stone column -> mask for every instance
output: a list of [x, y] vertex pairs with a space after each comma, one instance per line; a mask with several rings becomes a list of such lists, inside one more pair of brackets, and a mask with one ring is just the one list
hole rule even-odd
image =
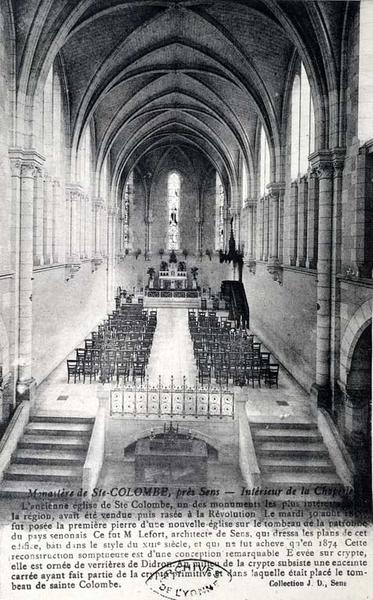
[[44, 177], [42, 169], [38, 167], [36, 170], [36, 174], [34, 182], [34, 209], [33, 213], [34, 231], [34, 263], [36, 266], [44, 264], [43, 255], [43, 216], [44, 194], [44, 187], [43, 183]]
[[101, 258], [101, 237], [100, 210], [102, 205], [102, 201], [100, 198], [96, 198], [93, 203], [94, 215], [94, 254], [95, 258]]
[[269, 199], [267, 195], [263, 199], [263, 241], [262, 260], [266, 261], [268, 260], [269, 244]]
[[285, 185], [283, 184], [279, 192], [278, 209], [279, 216], [278, 217], [278, 258], [280, 263], [283, 263], [284, 259], [284, 205]]
[[269, 196], [269, 213], [270, 217], [269, 222], [270, 222], [269, 245], [269, 260], [278, 260], [278, 225], [279, 213], [278, 196], [275, 194]]
[[79, 200], [77, 192], [74, 190], [72, 190], [70, 195], [71, 203], [71, 256], [74, 261], [78, 261], [79, 257], [79, 242], [80, 226], [79, 219], [78, 204]]
[[280, 223], [280, 209], [279, 205], [280, 201], [280, 195], [284, 188], [284, 184], [280, 183], [273, 183], [268, 186], [269, 196], [269, 201], [270, 205], [269, 208], [271, 216], [270, 222], [271, 226], [270, 240], [269, 257], [272, 263], [278, 262], [279, 256], [279, 245]]
[[[146, 259], [150, 259], [151, 253], [151, 226], [154, 220], [153, 217], [151, 209], [150, 208], [144, 218], [145, 226], [145, 255]], [[117, 216], [117, 211], [116, 214]]]
[[196, 227], [196, 253], [198, 257], [202, 251], [202, 226], [203, 220], [201, 214], [199, 206], [196, 211], [195, 221]]
[[91, 225], [92, 223], [90, 205], [90, 199], [88, 193], [85, 196], [85, 227], [84, 250], [84, 257], [89, 259], [91, 252], [90, 253], [91, 242]]
[[18, 356], [17, 398], [19, 401], [26, 400], [32, 400], [35, 383], [32, 377], [32, 292], [33, 270], [33, 216], [34, 194], [34, 179], [36, 168], [42, 164], [43, 159], [35, 153], [30, 153], [29, 157], [25, 152], [20, 171], [20, 223], [18, 280], [19, 278], [19, 303]]
[[102, 258], [107, 256], [107, 207], [103, 202], [100, 206], [99, 211], [100, 238], [100, 250]]
[[291, 266], [295, 266], [297, 257], [297, 214], [298, 192], [298, 182], [294, 180], [291, 184], [289, 202], [289, 258]]
[[337, 276], [341, 270], [342, 225], [342, 196], [343, 174], [345, 148], [338, 148], [333, 150], [333, 165], [334, 169], [333, 178], [333, 200], [332, 223], [332, 254], [331, 277], [331, 381], [333, 392], [333, 403], [334, 397], [335, 382], [339, 379], [340, 345], [340, 288]]
[[317, 259], [317, 236], [318, 214], [318, 179], [315, 171], [310, 170], [308, 178], [308, 193], [307, 204], [308, 208], [307, 225], [307, 249], [306, 266], [310, 269], [316, 269]]
[[114, 308], [115, 284], [115, 231], [117, 210], [113, 207], [108, 207], [107, 214], [108, 237], [107, 258], [107, 312], [110, 312]]
[[310, 158], [312, 166], [315, 167], [319, 180], [319, 223], [318, 246], [317, 281], [317, 308], [316, 351], [316, 381], [312, 388], [312, 394], [317, 400], [319, 406], [330, 408], [330, 344], [331, 322], [331, 261], [333, 189], [333, 165], [331, 161], [331, 156], [329, 151], [313, 153]]
[[262, 246], [263, 242], [263, 198], [259, 198], [257, 202], [257, 216], [256, 225], [257, 223], [256, 230], [257, 239], [256, 252], [256, 256], [257, 260], [262, 260], [263, 250]]
[[60, 203], [60, 183], [58, 179], [53, 179], [53, 192], [52, 215], [52, 259], [53, 263], [57, 263], [59, 260], [60, 246], [59, 242], [60, 236], [59, 211]]
[[298, 189], [298, 200], [297, 223], [297, 258], [296, 265], [300, 267], [305, 267], [306, 263], [307, 239], [307, 207], [308, 185], [307, 177], [305, 176], [300, 179]]
[[254, 250], [255, 246], [254, 241], [254, 204], [250, 203], [247, 208], [248, 210], [248, 214], [247, 227], [248, 225], [247, 237], [248, 243], [247, 254], [250, 259], [254, 259]]
[[83, 196], [82, 192], [78, 190], [77, 195], [77, 230], [78, 228], [77, 235], [77, 255], [79, 259], [83, 258], [84, 233], [84, 215]]
[[33, 266], [32, 243], [33, 221], [33, 201], [35, 166], [35, 162], [31, 160], [27, 162], [23, 162], [21, 169], [21, 203], [20, 226], [20, 257], [19, 278], [20, 284], [19, 307], [20, 320], [19, 321], [19, 353], [18, 382], [28, 384], [31, 380], [32, 375], [31, 371], [32, 351], [32, 284]]
[[236, 248], [240, 250], [241, 244], [241, 215], [240, 210], [237, 210], [234, 215], [234, 231], [236, 243]]
[[65, 206], [65, 257], [67, 261], [69, 260], [72, 255], [72, 210], [71, 195], [71, 191], [66, 187]]
[[16, 385], [18, 377], [19, 332], [19, 286], [20, 284], [18, 275], [20, 259], [19, 255], [20, 245], [20, 203], [21, 187], [20, 183], [21, 179], [22, 151], [17, 149], [9, 151], [11, 172], [12, 198], [12, 237], [12, 267], [16, 274], [14, 279], [13, 300], [13, 317], [10, 322], [10, 338], [14, 341], [10, 345], [10, 364], [13, 365], [12, 372], [12, 388], [7, 408], [4, 401], [3, 415], [11, 415], [15, 406], [16, 398]]
[[96, 227], [96, 221], [95, 217], [96, 213], [96, 209], [94, 200], [92, 199], [90, 203], [90, 238], [89, 257], [92, 261], [95, 255], [95, 247]]
[[223, 243], [223, 247], [224, 251], [228, 249], [228, 245], [230, 234], [230, 218], [228, 214], [225, 214], [224, 219], [224, 230]]
[[44, 264], [51, 264], [53, 259], [52, 256], [52, 252], [53, 210], [53, 178], [47, 174], [45, 174], [44, 181], [44, 197], [43, 220], [43, 244]]

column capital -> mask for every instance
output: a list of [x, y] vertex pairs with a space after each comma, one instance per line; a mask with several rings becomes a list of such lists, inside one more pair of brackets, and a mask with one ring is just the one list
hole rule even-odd
[[35, 169], [42, 166], [46, 159], [35, 150], [31, 149], [26, 150], [16, 147], [18, 148], [9, 148], [9, 155], [12, 176], [18, 176], [33, 177], [35, 173]]
[[102, 208], [104, 206], [104, 202], [102, 198], [98, 197], [92, 199], [92, 206], [94, 206], [96, 208]]
[[11, 174], [14, 177], [20, 177], [21, 173], [22, 159], [16, 158], [10, 158], [10, 162]]
[[337, 177], [341, 176], [344, 166], [346, 150], [346, 148], [342, 147], [338, 147], [340, 148], [334, 148], [333, 151], [333, 156], [332, 156], [334, 171], [334, 175]]
[[110, 206], [107, 208], [107, 212], [108, 216], [113, 217], [117, 216], [118, 214], [118, 208], [116, 207]]
[[75, 202], [78, 200], [79, 196], [79, 195], [76, 191], [69, 189], [71, 190], [67, 190], [67, 199], [68, 199], [73, 202]]
[[325, 149], [312, 153], [309, 157], [309, 161], [312, 169], [315, 170], [319, 179], [331, 179], [333, 175], [333, 157], [332, 153], [329, 149]]
[[278, 199], [281, 193], [285, 192], [285, 182], [270, 182], [266, 187], [268, 191], [268, 195], [269, 195], [274, 199]]
[[240, 214], [240, 208], [234, 207], [231, 206], [229, 210], [231, 217], [238, 217]]
[[74, 183], [69, 183], [65, 185], [66, 189], [66, 190], [77, 195], [81, 195], [84, 194], [84, 190], [80, 184]]
[[254, 209], [257, 203], [257, 198], [253, 197], [251, 198], [249, 198], [247, 202], [247, 208], [251, 210], [252, 209]]
[[21, 167], [21, 177], [24, 178], [33, 178], [36, 173], [36, 166], [34, 162], [32, 161], [23, 161]]

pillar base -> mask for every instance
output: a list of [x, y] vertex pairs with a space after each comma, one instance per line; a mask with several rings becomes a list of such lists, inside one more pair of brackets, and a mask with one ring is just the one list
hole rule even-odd
[[310, 393], [311, 401], [313, 401], [316, 409], [322, 408], [330, 412], [332, 405], [332, 394], [330, 386], [322, 386], [314, 382], [311, 387]]
[[16, 388], [16, 404], [18, 405], [24, 401], [33, 402], [35, 398], [36, 394], [36, 381], [33, 377], [28, 380], [24, 381], [17, 381]]
[[281, 285], [283, 281], [283, 267], [280, 263], [278, 259], [279, 258], [271, 257], [270, 258], [267, 264], [267, 270], [271, 275], [274, 281], [276, 281]]

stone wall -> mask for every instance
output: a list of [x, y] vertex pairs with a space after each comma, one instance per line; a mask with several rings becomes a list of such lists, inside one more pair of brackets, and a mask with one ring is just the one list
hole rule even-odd
[[164, 156], [152, 155], [134, 171], [134, 186], [130, 214], [130, 248], [134, 251], [138, 249], [145, 253], [145, 221], [147, 217], [146, 196], [145, 187], [140, 173], [148, 173], [147, 184], [149, 191], [149, 213], [151, 218], [149, 247], [151, 255], [158, 255], [160, 249], [167, 250], [167, 238], [169, 221], [167, 195], [167, 182], [169, 173], [175, 171], [181, 176], [180, 209], [178, 217], [180, 238], [180, 250], [186, 249], [190, 255], [197, 252], [197, 240], [198, 224], [195, 220], [201, 208], [200, 213], [203, 220], [201, 246], [203, 250], [215, 250], [215, 171], [202, 155], [197, 152], [191, 152], [190, 156], [176, 151], [169, 152]]
[[88, 333], [97, 326], [98, 322], [106, 316], [106, 275], [105, 264], [101, 265], [95, 273], [91, 273], [91, 262], [84, 262], [76, 275], [66, 283], [65, 278], [65, 271], [64, 267], [42, 269], [34, 272], [33, 301], [33, 351], [32, 374], [38, 384], [70, 353], [73, 348], [77, 347]]
[[278, 285], [268, 273], [263, 263], [258, 263], [255, 275], [249, 273], [248, 269], [244, 266], [243, 279], [250, 310], [250, 327], [304, 388], [308, 391], [315, 378], [316, 330], [316, 294], [315, 275], [309, 272], [293, 269], [284, 270], [283, 285]]

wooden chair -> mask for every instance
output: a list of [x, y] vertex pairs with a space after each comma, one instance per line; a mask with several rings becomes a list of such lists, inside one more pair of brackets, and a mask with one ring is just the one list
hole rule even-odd
[[84, 348], [77, 348], [76, 351], [76, 360], [79, 365], [82, 365], [84, 361], [86, 353], [86, 349]]
[[260, 375], [262, 379], [265, 379], [268, 369], [268, 367], [270, 363], [270, 352], [261, 352], [260, 359], [261, 367], [260, 371]]
[[234, 371], [233, 376], [233, 384], [241, 387], [245, 385], [246, 383], [246, 371], [244, 365], [240, 364], [237, 364]]
[[140, 383], [142, 384], [145, 377], [145, 364], [135, 362], [133, 366], [133, 382], [136, 383], [137, 378], [140, 378]]
[[279, 365], [277, 364], [269, 364], [265, 378], [265, 384], [270, 386], [270, 387], [275, 384], [278, 389], [278, 381]]
[[81, 371], [83, 375], [83, 383], [85, 383], [86, 377], [89, 376], [89, 382], [92, 383], [92, 377], [95, 381], [98, 374], [99, 370], [96, 365], [91, 361], [93, 360], [89, 360], [85, 359], [82, 366]]
[[220, 369], [216, 369], [215, 372], [215, 379], [217, 384], [221, 386], [221, 385], [226, 384], [224, 385], [228, 386], [229, 380], [229, 374], [228, 370], [226, 366], [221, 366]]
[[250, 367], [246, 372], [246, 376], [248, 384], [252, 383], [252, 387], [254, 388], [255, 381], [257, 381], [260, 388], [261, 386], [261, 379], [260, 364], [260, 360], [256, 358], [255, 358], [252, 363]]
[[119, 381], [122, 376], [124, 382], [128, 380], [130, 372], [130, 370], [129, 366], [127, 362], [119, 362], [121, 363], [117, 363], [116, 374], [117, 386], [119, 383]]
[[93, 348], [94, 344], [94, 343], [93, 339], [85, 339], [85, 348], [86, 350], [91, 349]]
[[204, 364], [200, 367], [199, 372], [199, 381], [203, 386], [205, 383], [210, 384], [211, 382], [211, 370], [209, 366], [205, 364]]
[[67, 360], [68, 381], [68, 383], [70, 383], [70, 379], [73, 375], [74, 379], [74, 383], [76, 383], [76, 380], [78, 376], [80, 382], [81, 367], [77, 360]]

